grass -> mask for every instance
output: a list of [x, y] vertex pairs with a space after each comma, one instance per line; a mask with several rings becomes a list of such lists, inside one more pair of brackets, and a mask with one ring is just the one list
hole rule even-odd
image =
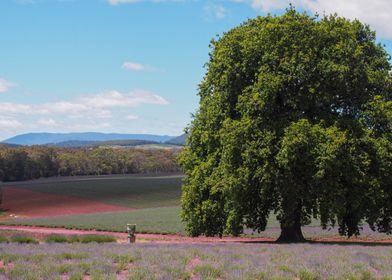
[[83, 236], [78, 236], [78, 242], [85, 244], [88, 243], [112, 243], [117, 241], [116, 238], [112, 237], [113, 236], [97, 235], [81, 235]]
[[20, 234], [11, 237], [11, 241], [14, 243], [27, 244], [36, 244], [39, 242], [36, 239], [31, 236], [25, 235], [18, 235]]
[[9, 241], [7, 237], [3, 236], [0, 235], [0, 243], [8, 243]]
[[92, 234], [90, 235], [74, 235], [68, 236], [57, 234], [52, 234], [45, 236], [37, 236], [33, 234], [29, 233], [22, 234], [18, 233], [16, 234], [12, 234], [9, 238], [5, 235], [9, 232], [3, 232], [2, 230], [0, 237], [0, 244], [7, 243], [31, 244], [45, 243], [49, 244], [60, 243], [84, 243], [82, 244], [91, 243], [114, 243], [118, 241], [114, 236]]
[[57, 181], [29, 181], [25, 183], [11, 184], [13, 183], [6, 184], [14, 187], [53, 194], [73, 196], [96, 201], [138, 209], [179, 205], [179, 200], [181, 193], [181, 176], [151, 177], [138, 177], [126, 176], [124, 177], [105, 177], [89, 178], [78, 180], [68, 180], [61, 178]]
[[166, 207], [162, 208], [153, 208], [143, 209], [126, 212], [117, 212], [107, 213], [89, 214], [69, 216], [34, 219], [24, 219], [5, 221], [0, 222], [3, 224], [37, 226], [56, 227], [60, 227], [80, 229], [93, 229], [105, 231], [111, 231], [124, 232], [127, 223], [137, 224], [137, 232], [154, 233], [184, 233], [183, 226], [180, 220], [179, 213], [179, 207]]
[[50, 235], [45, 238], [45, 242], [48, 243], [69, 243], [69, 238], [67, 236], [61, 235], [53, 234], [51, 235]]
[[68, 279], [83, 279], [87, 274], [93, 279], [118, 279], [121, 272], [125, 279], [225, 279], [229, 280], [240, 279], [299, 279], [303, 280], [324, 279], [350, 279], [354, 280], [371, 279], [392, 279], [392, 268], [391, 264], [392, 247], [317, 245], [302, 244], [292, 245], [250, 244], [193, 245], [189, 244], [164, 245], [160, 244], [133, 244], [133, 246], [118, 244], [49, 244], [22, 246], [15, 244], [0, 244], [0, 259], [6, 267], [0, 272], [0, 279], [60, 279], [64, 277]]
[[75, 235], [71, 236], [57, 235], [50, 235], [45, 239], [46, 243], [84, 243], [82, 244], [91, 243], [112, 243], [117, 242], [116, 238], [112, 236], [100, 235], [78, 235], [80, 236]]

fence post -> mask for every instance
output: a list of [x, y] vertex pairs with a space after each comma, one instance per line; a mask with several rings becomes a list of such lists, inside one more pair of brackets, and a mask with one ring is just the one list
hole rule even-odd
[[128, 241], [128, 243], [135, 243], [136, 239], [135, 232], [136, 234], [136, 224], [127, 224]]

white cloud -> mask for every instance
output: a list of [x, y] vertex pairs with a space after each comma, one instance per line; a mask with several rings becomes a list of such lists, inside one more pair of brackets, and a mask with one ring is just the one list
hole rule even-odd
[[367, 0], [292, 0], [231, 0], [235, 2], [244, 2], [250, 4], [255, 9], [267, 12], [288, 7], [289, 3], [291, 3], [298, 7], [301, 7], [307, 10], [321, 14], [325, 13], [329, 14], [335, 12], [339, 15], [352, 19], [358, 19], [365, 23], [369, 24], [371, 28], [376, 30], [379, 36], [385, 38], [392, 38], [392, 0], [374, 0], [370, 2]]
[[136, 90], [126, 94], [121, 93], [117, 91], [111, 91], [98, 94], [97, 95], [80, 98], [79, 102], [86, 105], [90, 108], [100, 108], [123, 107], [136, 107], [144, 104], [167, 105], [169, 102], [162, 97], [145, 90]]
[[124, 62], [122, 66], [123, 69], [135, 71], [141, 71], [146, 69], [145, 65], [139, 63], [131, 62]]
[[135, 71], [141, 71], [156, 72], [160, 72], [161, 70], [155, 67], [148, 65], [135, 62], [131, 62], [127, 61], [123, 63], [122, 68], [126, 70]]
[[66, 131], [75, 132], [95, 131], [99, 131], [107, 129], [109, 129], [113, 126], [110, 123], [106, 122], [97, 122], [93, 120], [90, 120], [90, 121], [82, 123], [71, 124], [63, 126], [62, 125], [62, 130]]
[[63, 101], [39, 104], [30, 104], [12, 103], [6, 102], [0, 103], [0, 114], [5, 114], [14, 115], [18, 114], [31, 115], [62, 115], [73, 118], [91, 117], [98, 118], [111, 118], [113, 109], [137, 107], [145, 104], [158, 105], [166, 105], [170, 103], [167, 100], [160, 96], [146, 90], [135, 90], [128, 93], [121, 93], [117, 91], [111, 91], [80, 97], [72, 101]]
[[108, 119], [112, 118], [112, 112], [109, 110], [100, 110], [94, 114], [94, 117], [97, 118], [104, 119]]
[[135, 120], [139, 119], [139, 117], [134, 115], [129, 115], [125, 118], [128, 120]]
[[11, 119], [0, 119], [0, 129], [14, 129], [21, 128], [23, 125], [19, 121]]
[[210, 18], [223, 19], [226, 17], [227, 11], [221, 4], [215, 4], [209, 3], [204, 6], [204, 13], [207, 18]]
[[134, 3], [141, 1], [139, 0], [108, 0], [108, 3], [111, 5], [117, 5], [121, 4]]
[[26, 104], [22, 104], [6, 102], [2, 102], [4, 103], [0, 103], [0, 113], [9, 114], [13, 114], [26, 113], [30, 112], [31, 108], [31, 106]]
[[6, 92], [11, 88], [16, 86], [16, 84], [12, 82], [0, 78], [0, 93], [2, 93]]
[[47, 119], [43, 118], [39, 120], [38, 123], [39, 125], [50, 126], [56, 126], [57, 124], [57, 122], [56, 121], [52, 119]]

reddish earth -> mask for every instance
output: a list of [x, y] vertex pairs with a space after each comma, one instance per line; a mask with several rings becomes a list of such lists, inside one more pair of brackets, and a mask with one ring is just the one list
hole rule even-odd
[[[268, 243], [276, 241], [272, 238], [256, 237], [225, 237], [221, 238], [215, 237], [197, 237], [193, 238], [188, 236], [169, 234], [152, 234], [136, 233], [136, 243], [151, 243], [174, 244], [192, 244], [215, 243]], [[124, 243], [127, 239], [127, 235], [126, 233], [85, 230], [74, 230], [59, 228], [32, 227], [28, 226], [10, 226], [0, 225], [0, 231], [16, 231], [27, 232], [31, 234], [36, 234], [47, 235], [51, 234], [72, 235], [87, 235], [91, 234], [98, 235], [109, 235], [117, 238], [120, 243]], [[351, 240], [343, 237], [341, 238], [322, 238], [310, 240], [319, 243], [329, 243], [334, 244], [338, 243], [343, 244], [360, 244], [365, 245], [369, 244], [374, 245], [392, 245], [392, 240], [375, 240], [359, 239]], [[198, 260], [194, 260], [194, 262], [198, 262]]]
[[7, 210], [6, 215], [15, 215], [19, 217], [42, 217], [68, 215], [72, 215], [92, 213], [103, 212], [130, 211], [130, 208], [108, 204], [104, 203], [70, 196], [51, 194], [23, 189], [14, 187], [3, 187], [3, 203], [2, 207]]
[[11, 262], [8, 262], [6, 265], [1, 259], [0, 262], [0, 269], [7, 270], [9, 270], [13, 268], [14, 266], [15, 265]]

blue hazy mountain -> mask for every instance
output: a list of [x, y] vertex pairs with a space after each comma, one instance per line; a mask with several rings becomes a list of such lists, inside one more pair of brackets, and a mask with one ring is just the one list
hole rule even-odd
[[108, 133], [86, 132], [82, 133], [30, 133], [18, 135], [5, 140], [1, 143], [13, 144], [18, 145], [40, 145], [57, 143], [69, 141], [100, 141], [123, 140], [141, 140], [157, 142], [165, 142], [171, 139], [175, 138], [175, 136], [162, 135], [142, 134], [130, 134]]

